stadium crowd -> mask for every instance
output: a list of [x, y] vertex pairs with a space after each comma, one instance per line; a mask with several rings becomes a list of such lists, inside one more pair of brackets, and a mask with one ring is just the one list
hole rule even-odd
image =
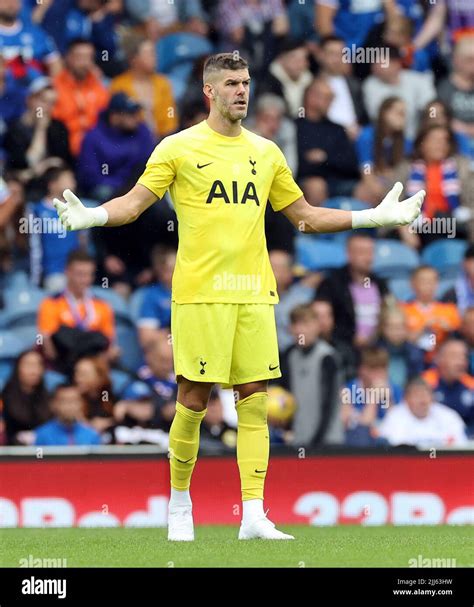
[[[223, 0], [0, 0], [0, 391], [0, 445], [166, 444], [177, 393], [170, 334], [171, 285], [178, 240], [176, 215], [168, 195], [131, 224], [118, 228], [66, 233], [51, 202], [67, 188], [77, 192], [92, 207], [127, 192], [141, 174], [151, 151], [163, 137], [204, 120], [207, 112], [201, 81], [203, 61], [212, 52], [238, 50], [250, 63], [253, 82], [250, 112], [243, 126], [277, 142], [311, 205], [356, 210], [377, 204], [396, 181], [404, 183], [404, 198], [423, 188], [427, 193], [421, 219], [413, 225], [389, 232], [370, 230], [320, 236], [302, 235], [268, 205], [266, 219], [267, 243], [280, 299], [276, 307], [282, 377], [270, 385], [269, 419], [272, 443], [299, 447], [412, 445], [420, 447], [457, 446], [474, 437], [474, 3], [456, 0]], [[202, 429], [202, 449], [210, 452], [236, 448], [236, 421], [233, 392], [214, 388]]]

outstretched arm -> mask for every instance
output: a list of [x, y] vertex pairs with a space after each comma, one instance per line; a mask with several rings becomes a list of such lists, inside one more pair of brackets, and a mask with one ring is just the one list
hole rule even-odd
[[330, 233], [343, 231], [351, 229], [366, 228], [392, 227], [411, 224], [420, 214], [425, 192], [421, 190], [407, 200], [399, 201], [399, 197], [403, 189], [402, 184], [398, 181], [377, 207], [358, 211], [349, 211], [311, 206], [303, 197], [286, 207], [281, 211], [299, 231], [307, 233]]
[[137, 183], [128, 193], [120, 197], [115, 198], [96, 208], [86, 208], [77, 196], [70, 190], [65, 190], [63, 196], [66, 202], [54, 198], [54, 205], [62, 222], [68, 230], [78, 230], [101, 226], [115, 227], [134, 222], [157, 198], [147, 187]]

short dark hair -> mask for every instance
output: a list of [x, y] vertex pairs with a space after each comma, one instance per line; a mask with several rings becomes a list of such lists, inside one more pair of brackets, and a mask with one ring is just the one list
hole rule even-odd
[[203, 67], [203, 80], [206, 81], [210, 73], [214, 72], [218, 72], [222, 70], [235, 70], [248, 69], [250, 64], [237, 52], [233, 52], [231, 53], [220, 53], [209, 56], [206, 60]]
[[59, 392], [66, 389], [74, 389], [79, 390], [77, 385], [73, 383], [65, 381], [65, 382], [59, 384], [55, 387], [51, 393], [50, 397], [50, 401], [51, 401], [55, 400]]
[[432, 392], [432, 388], [428, 382], [421, 376], [416, 376], [411, 378], [407, 381], [405, 385], [404, 390], [405, 393], [412, 389], [412, 388], [419, 387], [423, 388], [431, 392]]
[[344, 39], [336, 35], [332, 34], [328, 34], [328, 35], [322, 37], [319, 43], [319, 45], [321, 48], [328, 44], [332, 42], [343, 43], [344, 45]]
[[89, 39], [80, 37], [76, 37], [69, 41], [66, 48], [66, 54], [70, 52], [75, 46], [84, 45], [88, 45], [94, 47], [94, 44]]
[[58, 179], [63, 173], [68, 172], [73, 172], [72, 168], [66, 165], [61, 165], [63, 166], [50, 167], [44, 174], [43, 178], [45, 186], [49, 187], [50, 184]]
[[71, 251], [67, 258], [66, 267], [68, 267], [76, 262], [87, 262], [95, 264], [96, 262], [94, 258], [90, 254], [83, 250], [78, 249]]
[[469, 246], [468, 247], [465, 252], [464, 257], [465, 260], [474, 258], [474, 243]]

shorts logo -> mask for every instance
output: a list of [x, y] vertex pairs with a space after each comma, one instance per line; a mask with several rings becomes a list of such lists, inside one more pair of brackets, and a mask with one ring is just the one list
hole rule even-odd
[[201, 358], [200, 363], [201, 367], [200, 374], [203, 375], [205, 374], [205, 370], [204, 368], [207, 363], [205, 360], [204, 362]]
[[270, 363], [269, 368], [269, 370], [272, 371], [278, 368], [279, 366], [280, 365], [272, 366]]

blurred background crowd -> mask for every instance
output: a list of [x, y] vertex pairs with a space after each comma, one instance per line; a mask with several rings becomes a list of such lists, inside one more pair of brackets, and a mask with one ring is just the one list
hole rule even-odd
[[[176, 388], [169, 331], [171, 284], [178, 240], [176, 216], [168, 196], [145, 212], [137, 222], [120, 228], [66, 233], [59, 224], [51, 201], [69, 187], [93, 207], [133, 187], [155, 145], [165, 136], [204, 120], [208, 110], [202, 91], [202, 65], [212, 52], [238, 50], [251, 64], [252, 96], [246, 127], [277, 142], [311, 205], [357, 210], [377, 204], [396, 180], [403, 182], [405, 197], [422, 188], [427, 192], [421, 221], [404, 229], [315, 236], [300, 234], [268, 205], [266, 220], [267, 241], [280, 298], [276, 313], [283, 377], [269, 386], [271, 442], [302, 447], [412, 445], [420, 447], [459, 446], [474, 436], [474, 2], [465, 0], [204, 0], [0, 0], [0, 391], [0, 445], [158, 444], [164, 446], [174, 413]], [[233, 393], [215, 387], [202, 428], [203, 451], [233, 450], [237, 439]]]

